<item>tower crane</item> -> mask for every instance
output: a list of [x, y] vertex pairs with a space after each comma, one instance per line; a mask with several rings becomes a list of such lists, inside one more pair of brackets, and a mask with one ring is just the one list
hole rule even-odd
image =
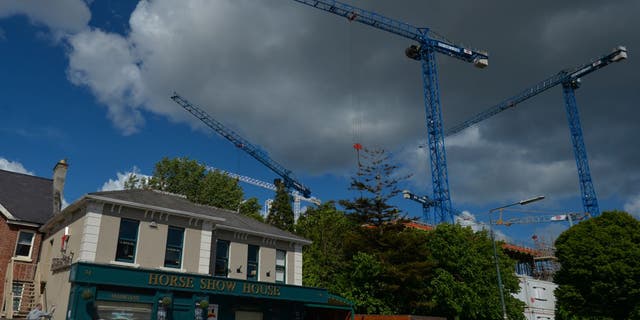
[[[263, 181], [250, 177], [215, 168], [209, 166], [208, 170], [216, 170], [230, 177], [249, 184], [263, 188], [269, 190], [276, 191], [277, 189], [274, 184]], [[302, 212], [301, 207], [301, 202], [303, 201], [319, 205], [321, 204], [321, 200], [317, 198], [313, 197], [304, 197], [301, 193], [296, 190], [289, 192], [294, 201], [294, 216], [296, 220]]]
[[[430, 208], [435, 205], [435, 201], [426, 196], [417, 195], [408, 190], [402, 190], [403, 198], [417, 202], [422, 205], [423, 213], [423, 218], [424, 222], [430, 225], [436, 225], [438, 222], [435, 215], [430, 215]], [[456, 215], [458, 215], [462, 212], [452, 207], [451, 212]]]
[[587, 155], [580, 122], [578, 109], [575, 96], [575, 91], [580, 85], [581, 78], [612, 63], [627, 59], [627, 51], [625, 46], [619, 46], [610, 53], [581, 66], [571, 69], [564, 70], [511, 97], [459, 124], [447, 130], [445, 135], [450, 136], [503, 111], [514, 107], [518, 104], [543, 92], [558, 85], [562, 85], [564, 100], [578, 173], [583, 207], [584, 211], [594, 216], [600, 215], [600, 211], [590, 172]]
[[175, 102], [193, 115], [220, 135], [231, 142], [237, 147], [241, 149], [247, 153], [267, 167], [282, 178], [287, 191], [292, 188], [300, 193], [307, 198], [311, 196], [311, 190], [298, 181], [292, 172], [274, 160], [269, 157], [267, 153], [261, 150], [256, 146], [251, 143], [232, 130], [228, 128], [218, 121], [213, 118], [202, 109], [194, 105], [175, 92], [171, 97]]
[[591, 216], [589, 213], [578, 213], [573, 212], [569, 213], [552, 215], [546, 215], [532, 216], [516, 218], [511, 218], [504, 220], [501, 212], [499, 219], [491, 224], [498, 225], [503, 225], [508, 227], [514, 224], [522, 224], [543, 223], [554, 222], [569, 221], [571, 227], [575, 221], [583, 220]]
[[473, 63], [476, 67], [483, 68], [488, 65], [488, 54], [481, 51], [462, 47], [446, 39], [427, 28], [421, 28], [343, 3], [332, 0], [293, 0], [295, 1], [345, 18], [349, 21], [361, 23], [411, 40], [417, 43], [404, 50], [407, 57], [421, 62], [423, 85], [423, 90], [426, 112], [426, 118], [427, 138], [430, 155], [430, 161], [434, 203], [433, 208], [437, 222], [453, 222], [445, 150], [436, 60], [435, 54], [440, 53], [467, 62]]

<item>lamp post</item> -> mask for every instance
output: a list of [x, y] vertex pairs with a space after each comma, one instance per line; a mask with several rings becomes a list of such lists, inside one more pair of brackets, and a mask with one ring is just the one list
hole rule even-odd
[[490, 232], [493, 249], [494, 260], [496, 268], [499, 288], [500, 299], [502, 310], [504, 320], [508, 320], [504, 296], [503, 287], [499, 265], [495, 237], [492, 225], [493, 225], [491, 218], [491, 213], [499, 210], [501, 211], [508, 207], [519, 205], [525, 205], [544, 199], [544, 196], [537, 196], [532, 198], [521, 200], [517, 202], [492, 209], [489, 211], [490, 223]]

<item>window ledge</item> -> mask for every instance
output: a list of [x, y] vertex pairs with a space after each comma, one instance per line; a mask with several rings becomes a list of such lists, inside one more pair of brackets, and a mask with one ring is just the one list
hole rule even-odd
[[33, 262], [33, 261], [30, 257], [22, 256], [15, 256], [10, 259], [14, 261], [27, 262]]
[[186, 269], [180, 268], [174, 268], [168, 267], [160, 266], [156, 268], [163, 271], [170, 271], [175, 272], [186, 273], [187, 271]]
[[139, 264], [133, 263], [124, 262], [118, 261], [110, 261], [109, 263], [111, 264], [123, 266], [135, 268], [139, 268], [140, 266]]

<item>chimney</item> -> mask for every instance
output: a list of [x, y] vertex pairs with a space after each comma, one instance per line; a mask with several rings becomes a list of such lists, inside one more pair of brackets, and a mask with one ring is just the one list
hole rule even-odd
[[66, 159], [62, 159], [56, 164], [53, 169], [53, 215], [57, 215], [61, 210], [63, 196], [63, 192], [66, 176], [68, 165]]

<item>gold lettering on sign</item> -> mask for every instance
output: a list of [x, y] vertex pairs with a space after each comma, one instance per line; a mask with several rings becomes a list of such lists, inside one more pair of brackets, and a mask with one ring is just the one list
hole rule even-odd
[[276, 286], [272, 285], [259, 284], [253, 283], [243, 283], [242, 293], [253, 295], [280, 296], [280, 288]]
[[[196, 285], [196, 278], [187, 276], [169, 275], [154, 273], [150, 273], [148, 279], [148, 284], [150, 285], [183, 288], [193, 288], [197, 285], [199, 290], [222, 292], [235, 292], [239, 282], [227, 280], [221, 280], [213, 278], [200, 278]], [[281, 294], [279, 286], [259, 283], [243, 283], [241, 290], [242, 294], [265, 296], [280, 296]]]

